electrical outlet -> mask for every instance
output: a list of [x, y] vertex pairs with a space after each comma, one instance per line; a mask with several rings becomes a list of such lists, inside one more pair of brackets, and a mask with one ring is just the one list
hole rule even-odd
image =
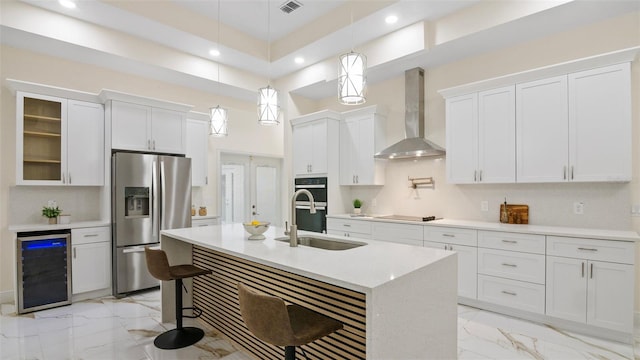
[[481, 211], [486, 212], [488, 211], [488, 201], [484, 200], [486, 201], [481, 201]]
[[640, 204], [633, 204], [631, 210], [631, 215], [635, 217], [636, 217], [640, 216]]
[[574, 214], [580, 215], [584, 214], [584, 203], [582, 202], [574, 202]]
[[373, 198], [372, 201], [372, 207], [376, 207], [377, 206], [377, 202], [376, 198]]

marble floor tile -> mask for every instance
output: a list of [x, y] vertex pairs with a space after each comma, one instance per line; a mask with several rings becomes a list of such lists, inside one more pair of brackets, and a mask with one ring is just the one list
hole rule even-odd
[[[71, 305], [18, 316], [12, 304], [0, 304], [0, 360], [31, 359], [78, 359], [173, 360], [203, 359], [250, 360], [250, 356], [236, 348], [213, 330], [208, 330], [204, 339], [193, 346], [176, 350], [162, 350], [155, 347], [152, 340], [159, 334], [176, 326], [171, 323], [161, 323], [160, 294], [158, 290], [135, 294], [121, 299], [108, 297], [75, 303]], [[559, 330], [552, 327], [460, 305], [458, 309], [458, 359], [562, 359], [615, 359], [640, 360], [640, 332], [636, 331], [635, 345], [618, 343]], [[203, 327], [196, 319], [185, 319], [185, 326], [192, 324]]]

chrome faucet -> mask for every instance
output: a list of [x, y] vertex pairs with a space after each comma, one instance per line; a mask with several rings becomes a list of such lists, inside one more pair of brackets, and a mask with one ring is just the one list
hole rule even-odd
[[315, 203], [312, 193], [305, 189], [301, 189], [296, 191], [293, 195], [291, 199], [291, 224], [285, 234], [288, 232], [290, 243], [290, 247], [297, 247], [298, 245], [297, 229], [296, 218], [296, 199], [300, 194], [304, 194], [308, 196], [310, 204], [310, 208], [309, 210], [311, 214], [316, 214]]

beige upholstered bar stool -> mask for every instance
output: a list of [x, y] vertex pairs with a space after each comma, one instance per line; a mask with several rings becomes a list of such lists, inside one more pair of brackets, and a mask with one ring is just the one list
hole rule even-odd
[[[240, 306], [242, 317], [249, 330], [259, 339], [273, 345], [285, 347], [285, 360], [295, 360], [296, 346], [305, 345], [343, 328], [343, 323], [295, 304], [287, 304], [280, 298], [269, 295], [256, 293], [241, 283], [238, 283]], [[307, 358], [306, 354], [302, 348], [303, 355]]]
[[[157, 336], [154, 341], [154, 345], [161, 349], [177, 349], [193, 345], [204, 337], [204, 330], [194, 327], [183, 327], [182, 322], [183, 317], [194, 318], [198, 317], [202, 314], [201, 310], [193, 307], [183, 308], [182, 303], [182, 297], [183, 279], [212, 273], [212, 271], [200, 268], [196, 266], [189, 264], [170, 266], [168, 260], [166, 253], [162, 250], [155, 250], [145, 246], [145, 254], [148, 269], [152, 276], [163, 281], [175, 281], [175, 300], [176, 328], [165, 332]], [[194, 316], [183, 315], [183, 309], [189, 309], [193, 310]]]

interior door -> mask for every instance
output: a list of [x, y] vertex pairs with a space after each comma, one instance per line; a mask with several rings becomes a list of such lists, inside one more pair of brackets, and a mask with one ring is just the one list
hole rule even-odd
[[254, 220], [269, 222], [276, 226], [282, 226], [281, 211], [281, 185], [282, 181], [281, 170], [282, 159], [241, 154], [223, 153], [221, 157], [220, 179], [221, 223], [229, 223], [248, 222]]

